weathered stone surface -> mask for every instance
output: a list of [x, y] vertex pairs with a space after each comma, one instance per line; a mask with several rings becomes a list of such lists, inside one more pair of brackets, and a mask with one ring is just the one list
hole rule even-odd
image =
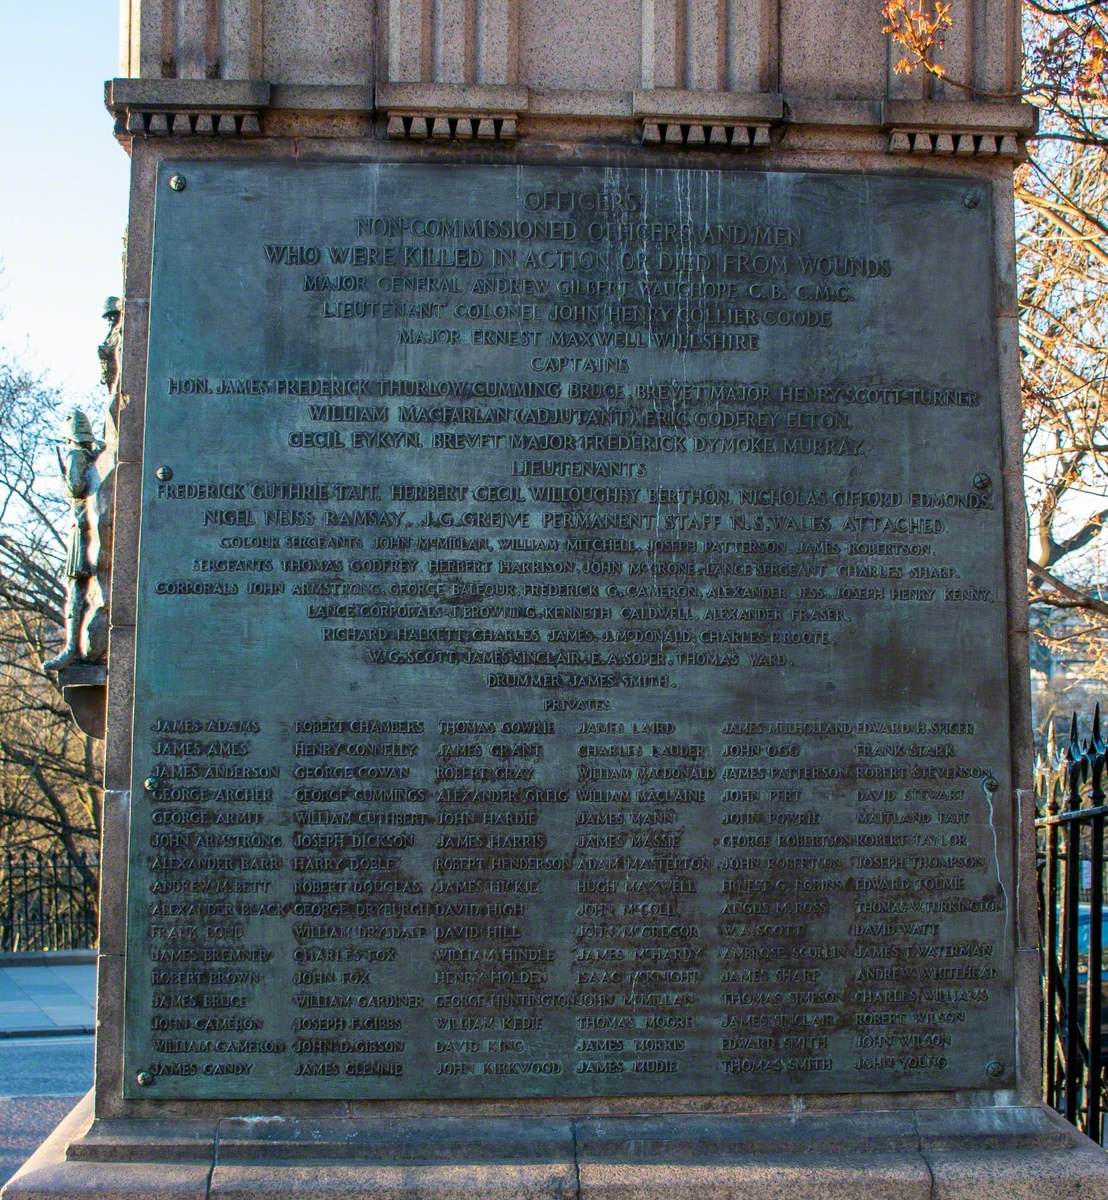
[[[444, 1196], [567, 1197], [592, 1195], [606, 1200], [658, 1196], [808, 1199], [901, 1196], [993, 1200], [1035, 1195], [1103, 1200], [1108, 1194], [1102, 1151], [1055, 1117], [1034, 1108], [861, 1113], [727, 1118], [514, 1119], [432, 1118], [341, 1120], [285, 1119], [263, 1115], [213, 1124], [189, 1120], [99, 1121], [86, 1131], [91, 1106], [87, 1097], [3, 1195], [53, 1200], [90, 1196], [192, 1195], [197, 1171], [210, 1172], [210, 1195], [260, 1200], [280, 1195], [312, 1200], [322, 1197], [440, 1197]], [[946, 1129], [960, 1129], [957, 1144], [940, 1145]], [[909, 1131], [916, 1124], [933, 1132], [913, 1139]]]
[[333, 0], [322, 6], [315, 0], [267, 0], [255, 18], [260, 21], [264, 43], [264, 56], [259, 56], [264, 77], [274, 82], [308, 83], [313, 82], [357, 85], [374, 76], [376, 69], [375, 9], [361, 0]]
[[101, 810], [102, 849], [100, 862], [99, 925], [98, 948], [101, 954], [122, 955], [126, 951], [126, 889], [127, 867], [126, 853], [130, 804], [130, 792], [104, 789]]
[[669, 1116], [647, 1117], [607, 1117], [581, 1120], [575, 1124], [575, 1137], [580, 1161], [594, 1163], [722, 1163], [778, 1153], [787, 1157], [808, 1154], [829, 1157], [848, 1145], [850, 1154], [899, 1154], [915, 1151], [919, 1145], [916, 1114], [908, 1109], [860, 1114], [804, 1114], [785, 1119], [779, 1114], [753, 1114], [741, 1117], [689, 1115], [678, 1121]]
[[7, 1200], [171, 1200], [207, 1200], [209, 1167], [196, 1165], [159, 1164], [155, 1167], [146, 1164], [108, 1165], [83, 1163], [71, 1164], [56, 1158], [49, 1162], [38, 1162], [35, 1156], [8, 1183], [0, 1193]]
[[853, 1200], [862, 1195], [868, 1200], [930, 1200], [930, 1177], [926, 1164], [916, 1155], [868, 1154], [864, 1156], [837, 1154], [832, 1157], [740, 1156], [726, 1165], [684, 1164], [677, 1166], [650, 1166], [631, 1161], [615, 1164], [582, 1164], [580, 1171], [580, 1194], [583, 1200], [593, 1197], [604, 1200], [705, 1200], [722, 1196], [725, 1200]]
[[298, 1167], [246, 1167], [217, 1165], [212, 1174], [210, 1198], [224, 1200], [257, 1200], [278, 1194], [295, 1196], [307, 1200], [465, 1200], [573, 1200], [578, 1195], [577, 1180], [571, 1163], [492, 1167], [473, 1165], [434, 1167], [377, 1167], [370, 1170], [354, 1166]]
[[164, 110], [187, 109], [208, 106], [239, 108], [258, 108], [270, 103], [270, 85], [260, 80], [230, 79], [165, 79], [156, 78], [119, 78], [111, 80], [106, 86], [105, 103], [112, 107], [128, 107], [145, 110], [160, 109]]
[[692, 118], [710, 116], [714, 117], [779, 120], [784, 116], [784, 104], [780, 95], [763, 93], [741, 94], [727, 92], [666, 89], [636, 90], [633, 94], [633, 111], [644, 116], [657, 117], [681, 117]]
[[992, 1107], [982, 1107], [971, 1110], [952, 1108], [919, 1109], [914, 1115], [920, 1148], [925, 1152], [969, 1150], [973, 1151], [1015, 1149], [1023, 1150], [1064, 1149], [1078, 1142], [1073, 1127], [1043, 1106]]
[[220, 1162], [226, 1163], [325, 1160], [412, 1166], [454, 1165], [464, 1163], [487, 1165], [572, 1162], [575, 1150], [575, 1136], [572, 1122], [538, 1118], [494, 1118], [474, 1120], [428, 1116], [420, 1119], [365, 1118], [356, 1120], [318, 1120], [230, 1118], [220, 1122], [218, 1132]]
[[109, 639], [109, 677], [112, 681], [108, 693], [104, 778], [105, 787], [112, 790], [126, 790], [129, 786], [131, 766], [130, 739], [128, 735], [133, 720], [133, 666], [134, 626], [122, 625], [111, 628]]
[[995, 1155], [951, 1152], [943, 1155], [926, 1152], [924, 1156], [933, 1178], [932, 1200], [976, 1200], [983, 1196], [1002, 1196], [1015, 1200], [1084, 1200], [1088, 1197], [1108, 1197], [1108, 1160], [1101, 1149], [1088, 1142], [1084, 1150], [1016, 1152]]
[[159, 1163], [200, 1163], [210, 1166], [215, 1154], [216, 1121], [194, 1121], [178, 1118], [164, 1119], [97, 1121], [82, 1135], [70, 1141], [66, 1150], [67, 1161], [74, 1163], [138, 1163], [154, 1154]]

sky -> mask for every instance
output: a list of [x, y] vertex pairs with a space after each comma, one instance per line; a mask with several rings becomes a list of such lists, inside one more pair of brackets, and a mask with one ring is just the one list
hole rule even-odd
[[121, 240], [127, 217], [128, 157], [112, 136], [112, 119], [103, 106], [103, 82], [118, 72], [118, 0], [0, 0], [0, 144], [4, 147], [0, 175], [0, 355], [31, 368], [62, 389], [67, 403], [102, 402], [106, 395], [100, 385], [96, 348], [107, 328], [101, 316], [104, 297], [121, 292]]

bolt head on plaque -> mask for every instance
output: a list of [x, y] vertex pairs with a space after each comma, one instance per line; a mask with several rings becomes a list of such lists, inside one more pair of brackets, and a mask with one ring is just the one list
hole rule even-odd
[[999, 785], [997, 780], [992, 777], [988, 777], [983, 782], [983, 787], [986, 792], [992, 794], [998, 791]]
[[974, 209], [978, 207], [980, 203], [980, 196], [974, 192], [969, 192], [964, 195], [963, 202], [964, 206], [968, 209]]
[[973, 483], [974, 488], [980, 491], [987, 490], [992, 484], [992, 479], [986, 472], [979, 472], [974, 476]]
[[149, 775], [144, 779], [143, 786], [145, 790], [150, 793], [156, 791], [160, 783], [159, 777], [155, 775]]
[[187, 182], [184, 176], [178, 173], [174, 173], [168, 180], [168, 185], [172, 191], [179, 192], [186, 190]]
[[151, 1087], [155, 1081], [155, 1077], [151, 1071], [142, 1070], [136, 1073], [136, 1083], [141, 1087]]
[[167, 482], [173, 479], [173, 471], [171, 467], [163, 465], [158, 467], [155, 471], [155, 475], [158, 480], [162, 482]]
[[989, 1061], [986, 1065], [986, 1073], [989, 1078], [994, 1079], [1000, 1078], [1004, 1073], [1005, 1069], [1005, 1065], [1001, 1060], [995, 1059]]

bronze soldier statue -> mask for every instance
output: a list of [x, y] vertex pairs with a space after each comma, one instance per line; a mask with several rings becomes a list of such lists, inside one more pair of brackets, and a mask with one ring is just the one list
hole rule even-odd
[[64, 488], [70, 502], [72, 513], [65, 570], [67, 586], [66, 607], [66, 642], [61, 654], [43, 663], [46, 670], [57, 671], [81, 661], [80, 628], [85, 606], [87, 582], [97, 571], [90, 554], [91, 530], [90, 498], [94, 498], [97, 482], [90, 471], [93, 462], [104, 446], [94, 437], [88, 417], [79, 409], [74, 408], [68, 417], [65, 429], [66, 451], [57, 450]]
[[105, 301], [102, 315], [109, 323], [109, 328], [103, 342], [98, 346], [97, 351], [101, 366], [101, 380], [114, 401], [117, 396], [119, 381], [122, 338], [123, 306], [121, 299], [116, 296], [108, 296]]

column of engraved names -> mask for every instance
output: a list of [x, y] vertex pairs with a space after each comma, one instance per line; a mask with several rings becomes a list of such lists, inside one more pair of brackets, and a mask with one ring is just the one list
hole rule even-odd
[[705, 847], [701, 829], [716, 771], [708, 762], [708, 749], [687, 720], [611, 719], [620, 709], [618, 692], [605, 719], [581, 719], [577, 728], [576, 840], [575, 983], [578, 993], [576, 1072], [583, 1076], [653, 1080], [653, 1087], [665, 1089], [704, 1058], [713, 1032], [705, 1005], [712, 983], [710, 914], [703, 909], [714, 860]]
[[248, 1078], [258, 1065], [285, 1054], [289, 1045], [282, 1032], [262, 1015], [259, 999], [273, 966], [274, 953], [257, 928], [258, 915], [272, 911], [276, 877], [284, 865], [286, 849], [282, 835], [273, 831], [271, 816], [281, 768], [264, 754], [262, 722], [252, 718], [230, 718], [194, 710], [191, 714], [160, 717], [136, 741], [136, 752], [153, 765], [139, 802], [147, 807], [149, 835], [142, 852], [150, 885], [146, 900], [152, 1061], [147, 1069], [154, 1078]]
[[568, 794], [549, 780], [548, 754], [558, 730], [555, 720], [542, 716], [485, 720], [454, 718], [440, 720], [435, 796], [436, 835], [431, 889], [436, 901], [433, 998], [435, 1013], [434, 1072], [440, 1079], [550, 1077], [562, 1074], [563, 1065], [550, 1036], [565, 1012], [566, 996], [558, 985], [567, 960], [565, 949], [551, 933], [550, 917], [563, 909], [562, 883], [570, 868], [559, 832]]
[[422, 759], [424, 720], [380, 717], [344, 718], [322, 716], [296, 718], [292, 732], [292, 898], [286, 914], [291, 934], [294, 1075], [301, 1078], [404, 1079], [407, 1055], [425, 1001], [412, 966], [426, 968], [431, 908], [416, 860], [433, 822], [427, 811]]

